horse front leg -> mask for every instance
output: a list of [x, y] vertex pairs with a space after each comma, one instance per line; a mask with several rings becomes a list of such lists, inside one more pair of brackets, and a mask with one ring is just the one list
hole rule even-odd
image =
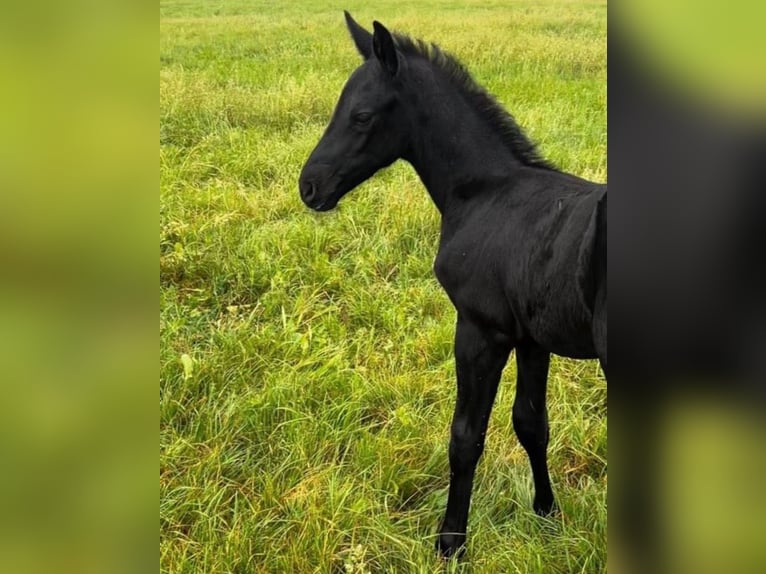
[[489, 332], [472, 322], [459, 318], [455, 338], [455, 351], [457, 378], [457, 400], [452, 422], [449, 448], [450, 482], [447, 507], [436, 544], [437, 548], [445, 558], [463, 554], [466, 535], [471, 493], [476, 466], [483, 451], [487, 425], [502, 372], [512, 348], [511, 340], [495, 332]]

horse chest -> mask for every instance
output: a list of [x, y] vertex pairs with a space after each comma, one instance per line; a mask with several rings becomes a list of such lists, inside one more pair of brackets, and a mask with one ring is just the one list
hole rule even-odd
[[457, 295], [458, 291], [469, 283], [475, 281], [475, 258], [473, 254], [469, 257], [467, 249], [457, 249], [441, 248], [434, 262], [434, 272], [440, 284], [450, 297]]
[[486, 245], [471, 244], [467, 242], [453, 241], [448, 245], [441, 245], [434, 263], [434, 272], [438, 280], [459, 313], [471, 316], [485, 323], [490, 323], [503, 331], [508, 321], [508, 311], [497, 273], [497, 266], [492, 255], [492, 250]]

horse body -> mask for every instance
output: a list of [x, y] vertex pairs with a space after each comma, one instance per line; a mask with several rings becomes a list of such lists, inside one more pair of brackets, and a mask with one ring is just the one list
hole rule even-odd
[[445, 557], [463, 553], [473, 479], [483, 449], [487, 425], [502, 371], [513, 349], [516, 353], [517, 381], [513, 412], [513, 427], [530, 460], [535, 487], [534, 510], [540, 514], [550, 513], [555, 505], [547, 467], [548, 421], [545, 403], [550, 353], [576, 358], [598, 358], [606, 370], [606, 187], [558, 171], [545, 161], [509, 115], [473, 80], [458, 62], [435, 47], [392, 34], [376, 21], [371, 35], [346, 14], [348, 29], [365, 62], [349, 77], [326, 131], [302, 170], [299, 185], [302, 200], [317, 212], [332, 209], [344, 195], [380, 169], [401, 158], [413, 165], [442, 216], [440, 243], [434, 266], [435, 275], [457, 310], [455, 353], [458, 391], [449, 444], [450, 484], [447, 508], [435, 545]]
[[[496, 329], [515, 341], [533, 341], [552, 353], [578, 359], [597, 358], [593, 334], [593, 302], [586, 301], [578, 272], [582, 252], [588, 250], [586, 233], [600, 194], [590, 182], [564, 180], [553, 185], [534, 174], [527, 178], [521, 172], [509, 183], [492, 192], [486, 192], [454, 207], [460, 211], [460, 217], [443, 216], [442, 232], [434, 269], [437, 278], [460, 314]], [[543, 175], [544, 179], [556, 181], [556, 173]], [[525, 205], [524, 210], [514, 209], [519, 202]]]

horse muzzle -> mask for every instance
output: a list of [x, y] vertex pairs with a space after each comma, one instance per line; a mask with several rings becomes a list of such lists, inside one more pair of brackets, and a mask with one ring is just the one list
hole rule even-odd
[[314, 166], [307, 165], [303, 170], [299, 179], [299, 189], [301, 198], [306, 206], [316, 211], [327, 211], [333, 209], [337, 204], [343, 194], [338, 192], [337, 185], [332, 185], [335, 178], [326, 176], [326, 168], [320, 165]]

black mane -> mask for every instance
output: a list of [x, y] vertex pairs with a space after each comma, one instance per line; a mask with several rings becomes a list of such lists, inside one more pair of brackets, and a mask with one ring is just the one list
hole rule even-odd
[[397, 47], [402, 54], [424, 58], [447, 75], [456, 87], [462, 91], [488, 125], [497, 132], [503, 142], [523, 164], [544, 169], [556, 170], [555, 166], [542, 157], [535, 144], [529, 139], [513, 117], [497, 102], [495, 98], [474, 80], [466, 68], [452, 55], [442, 50], [438, 45], [409, 37], [399, 33], [393, 33], [393, 38]]

